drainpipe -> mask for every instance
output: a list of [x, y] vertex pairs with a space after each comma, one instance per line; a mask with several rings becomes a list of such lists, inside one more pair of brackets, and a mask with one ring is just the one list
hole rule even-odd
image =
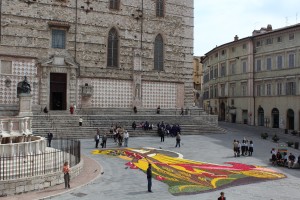
[[140, 45], [141, 52], [142, 54], [143, 44], [143, 23], [144, 11], [143, 0], [142, 1], [142, 9], [141, 7], [142, 11], [141, 9], [142, 14], [141, 21], [141, 32], [140, 36], [141, 44], [140, 43], [141, 47]]
[[78, 20], [78, 0], [76, 0], [75, 5], [75, 31], [74, 48], [75, 53], [74, 51], [75, 56], [74, 54], [75, 63], [77, 64], [78, 68], [78, 75], [76, 79], [76, 91], [75, 95], [76, 99], [75, 101], [76, 109], [78, 108], [78, 79], [80, 77], [81, 71], [80, 65], [78, 64], [77, 59], [77, 36]]
[[2, 41], [2, 0], [0, 0], [0, 44]]
[[256, 112], [255, 108], [256, 106], [255, 99], [256, 101], [255, 94], [255, 76], [254, 78], [255, 74], [255, 65], [254, 52], [255, 54], [254, 49], [254, 40], [253, 42], [254, 38], [252, 37], [251, 36], [252, 48], [252, 56], [253, 56], [252, 60], [253, 74], [252, 78], [253, 84], [253, 89], [252, 87], [253, 91], [253, 125], [255, 126], [256, 116]]
[[[75, 61], [77, 64], [77, 26], [78, 12], [77, 7], [78, 9], [78, 0], [76, 0], [75, 11], [75, 40], [74, 49], [75, 53], [74, 58], [75, 56]], [[79, 69], [79, 73], [80, 75], [80, 71]]]

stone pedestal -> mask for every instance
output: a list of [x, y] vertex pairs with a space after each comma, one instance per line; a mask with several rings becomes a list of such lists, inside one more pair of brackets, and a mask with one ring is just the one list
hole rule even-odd
[[32, 116], [32, 95], [28, 94], [19, 94], [19, 116]]

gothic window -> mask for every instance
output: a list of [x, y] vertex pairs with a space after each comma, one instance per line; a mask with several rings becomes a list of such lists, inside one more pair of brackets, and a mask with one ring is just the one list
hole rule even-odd
[[156, 0], [156, 16], [159, 17], [164, 17], [164, 0]]
[[114, 28], [112, 28], [109, 32], [108, 38], [107, 53], [107, 66], [110, 67], [118, 67], [118, 63], [119, 49], [119, 43], [117, 30]]
[[154, 50], [154, 69], [160, 71], [162, 71], [164, 67], [164, 63], [163, 48], [164, 50], [163, 40], [162, 36], [160, 34], [158, 35], [157, 35], [155, 39]]
[[64, 30], [52, 29], [52, 48], [66, 49], [65, 48], [66, 34], [66, 31]]
[[110, 0], [109, 3], [110, 1], [109, 8], [115, 10], [119, 10], [120, 4], [120, 0]]

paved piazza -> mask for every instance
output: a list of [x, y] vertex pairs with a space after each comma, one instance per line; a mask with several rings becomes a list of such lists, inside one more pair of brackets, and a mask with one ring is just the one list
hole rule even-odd
[[[282, 142], [291, 141], [300, 142], [300, 137], [283, 134], [283, 130], [228, 123], [219, 123], [226, 133], [194, 136], [182, 136], [182, 148], [175, 148], [175, 138], [166, 138], [162, 144], [159, 137], [149, 137], [129, 138], [129, 149], [120, 148], [109, 138], [106, 150], [94, 148], [95, 144], [92, 138], [88, 140], [82, 140], [82, 151], [85, 163], [83, 171], [80, 175], [71, 181], [71, 189], [67, 191], [62, 183], [53, 187], [24, 194], [6, 197], [2, 197], [3, 200], [16, 200], [20, 199], [27, 200], [40, 199], [73, 200], [78, 199], [82, 200], [101, 199], [109, 200], [160, 199], [175, 200], [179, 199], [198, 200], [208, 200], [217, 199], [221, 191], [224, 191], [228, 200], [238, 200], [242, 198], [254, 200], [299, 200], [300, 192], [300, 169], [291, 169], [280, 167], [273, 167], [269, 162], [271, 148], [275, 148], [279, 145], [271, 141], [270, 136], [266, 141], [260, 138], [261, 132], [268, 132], [271, 137], [276, 132]], [[232, 144], [234, 138], [241, 141], [244, 137], [254, 142], [254, 152], [252, 157], [233, 157]], [[147, 193], [147, 181], [146, 174], [141, 170], [145, 170], [147, 165], [146, 159], [153, 163], [153, 193]], [[289, 147], [287, 152], [293, 152], [298, 158], [300, 151]], [[146, 153], [148, 147], [157, 149]], [[177, 159], [180, 155], [184, 159]], [[233, 163], [240, 163], [239, 166]], [[220, 181], [220, 177], [225, 179]], [[119, 152], [123, 152], [120, 156]], [[104, 172], [102, 176], [100, 172]]]
[[[282, 200], [280, 199], [298, 200], [300, 195], [300, 169], [292, 169], [271, 166], [268, 160], [271, 148], [278, 146], [270, 140], [262, 140], [260, 137], [260, 131], [265, 131], [266, 129], [260, 130], [260, 128], [243, 125], [235, 125], [222, 122], [221, 126], [226, 130], [226, 134], [219, 134], [196, 136], [182, 136], [182, 144], [181, 148], [175, 148], [175, 138], [166, 138], [165, 142], [161, 143], [159, 137], [151, 137], [129, 138], [129, 148], [137, 148], [150, 147], [177, 152], [183, 155], [184, 159], [223, 165], [226, 162], [236, 162], [249, 165], [261, 166], [274, 170], [279, 173], [282, 173], [287, 177], [282, 179], [264, 181], [254, 183], [250, 180], [239, 184], [198, 194], [174, 196], [168, 191], [169, 186], [161, 181], [153, 180], [153, 193], [147, 193], [147, 181], [145, 173], [138, 169], [132, 169], [126, 165], [128, 161], [120, 158], [96, 154], [92, 154], [94, 144], [93, 140], [83, 140], [82, 147], [82, 152], [100, 163], [103, 168], [104, 174], [93, 182], [87, 185], [56, 197], [50, 199], [64, 200], [73, 199], [106, 199], [117, 200], [126, 199], [130, 200], [135, 199], [184, 199], [206, 200], [217, 199], [221, 191], [225, 191], [225, 196], [229, 199], [237, 200], [242, 198], [256, 200]], [[252, 157], [233, 157], [232, 146], [233, 139], [241, 140], [245, 137], [254, 141], [254, 152]], [[300, 151], [288, 147], [288, 151], [293, 153], [298, 157]], [[289, 139], [284, 137], [290, 137], [299, 141], [299, 137], [282, 135], [282, 142]], [[109, 139], [107, 147], [112, 148], [117, 146]]]

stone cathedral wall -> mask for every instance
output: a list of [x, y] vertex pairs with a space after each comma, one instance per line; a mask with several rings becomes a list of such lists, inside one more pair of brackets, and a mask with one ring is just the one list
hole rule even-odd
[[[158, 103], [167, 107], [191, 106], [193, 102], [192, 62], [193, 58], [193, 0], [168, 0], [165, 4], [165, 17], [159, 18], [155, 16], [155, 1], [149, 0], [144, 0], [143, 11], [143, 20], [134, 18], [141, 7], [141, 0], [121, 0], [120, 10], [116, 11], [108, 9], [109, 1], [91, 1], [88, 5], [86, 0], [40, 0], [27, 2], [23, 0], [2, 0], [1, 23], [1, 37], [0, 54], [36, 58], [36, 63], [41, 63], [55, 55], [71, 58], [78, 66], [76, 77], [78, 83], [76, 89], [69, 94], [77, 92], [77, 104], [80, 104], [80, 82], [84, 77], [89, 79], [94, 87], [95, 93], [90, 102], [90, 106], [115, 106], [130, 107], [134, 98], [134, 88], [133, 84], [135, 51], [141, 49], [141, 68], [139, 72], [142, 82], [141, 97], [142, 105], [146, 107], [156, 107]], [[119, 68], [108, 68], [106, 63], [107, 49], [107, 39], [109, 30], [113, 27], [117, 29], [119, 36]], [[66, 49], [51, 49], [51, 31], [53, 23], [61, 22], [66, 30]], [[164, 45], [164, 71], [159, 72], [154, 70], [154, 39], [159, 34], [163, 35]], [[43, 94], [41, 105], [45, 103], [46, 87], [39, 86], [38, 81], [40, 74], [28, 78], [34, 84], [34, 104], [39, 104], [39, 94]], [[162, 90], [162, 97], [155, 93], [159, 86]], [[111, 88], [119, 92], [111, 92]], [[153, 89], [152, 95], [148, 92]], [[92, 6], [93, 10], [87, 12]], [[44, 78], [43, 83], [48, 82]]]

